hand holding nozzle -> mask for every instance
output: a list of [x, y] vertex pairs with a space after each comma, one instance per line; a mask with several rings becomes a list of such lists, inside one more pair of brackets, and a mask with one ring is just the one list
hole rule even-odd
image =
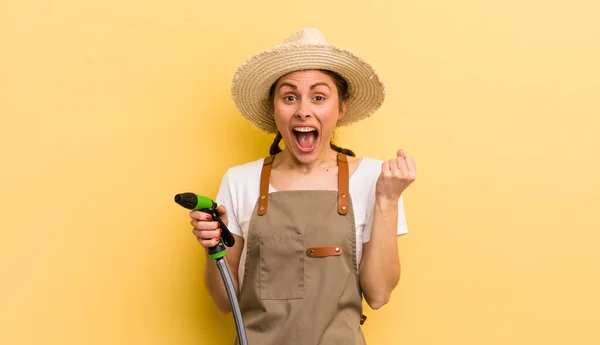
[[[222, 257], [226, 254], [225, 246], [231, 247], [235, 244], [235, 239], [227, 227], [227, 225], [220, 217], [226, 218], [226, 211], [223, 205], [217, 207], [217, 204], [209, 198], [193, 193], [183, 193], [175, 195], [175, 202], [187, 209], [194, 211], [199, 211], [203, 213], [197, 213], [193, 212], [190, 216], [192, 217], [192, 224], [194, 227], [194, 233], [205, 247], [209, 247], [209, 256], [213, 259], [217, 259]], [[217, 244], [210, 246], [204, 243], [209, 240], [211, 241], [217, 237]], [[213, 232], [220, 228], [221, 230], [220, 236], [215, 236]], [[202, 232], [212, 234], [209, 236], [202, 236]]]

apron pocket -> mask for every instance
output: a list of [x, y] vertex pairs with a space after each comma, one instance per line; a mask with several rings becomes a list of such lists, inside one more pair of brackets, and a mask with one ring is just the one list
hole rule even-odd
[[294, 236], [260, 236], [259, 240], [260, 270], [260, 298], [264, 300], [273, 299], [279, 300], [294, 299], [302, 299], [304, 294], [304, 247], [302, 234]]

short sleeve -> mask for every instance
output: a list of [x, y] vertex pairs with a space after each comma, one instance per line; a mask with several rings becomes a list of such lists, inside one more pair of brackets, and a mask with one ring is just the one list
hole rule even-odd
[[[373, 219], [374, 215], [375, 198], [374, 187], [371, 194], [369, 198], [369, 202], [367, 206], [367, 217], [365, 225], [363, 231], [363, 243], [369, 242], [372, 230]], [[398, 219], [397, 234], [398, 236], [403, 235], [407, 233], [407, 226], [402, 196], [400, 196], [398, 204]]]
[[223, 177], [217, 194], [216, 201], [218, 205], [223, 205], [226, 209], [228, 217], [228, 224], [227, 226], [231, 233], [242, 237], [242, 230], [239, 224], [238, 217], [238, 208], [237, 201], [235, 197], [237, 195], [236, 192], [235, 186], [232, 182], [231, 175], [231, 169], [226, 172], [226, 173]]

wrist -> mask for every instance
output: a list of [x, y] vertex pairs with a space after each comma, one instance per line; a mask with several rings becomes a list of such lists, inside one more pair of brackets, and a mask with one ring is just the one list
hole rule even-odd
[[383, 210], [398, 209], [399, 199], [400, 198], [389, 199], [391, 198], [380, 196], [382, 197], [376, 197], [375, 204], [375, 206]]

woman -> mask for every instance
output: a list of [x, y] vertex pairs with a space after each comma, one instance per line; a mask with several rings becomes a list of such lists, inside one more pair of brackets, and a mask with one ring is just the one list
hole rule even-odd
[[[281, 44], [257, 54], [240, 66], [234, 78], [232, 88], [233, 98], [241, 113], [260, 129], [277, 135], [267, 158], [229, 169], [223, 178], [217, 198], [221, 217], [236, 238], [236, 245], [228, 250], [227, 262], [236, 286], [249, 343], [265, 345], [298, 344], [308, 345], [365, 344], [360, 325], [364, 320], [362, 313], [362, 295], [373, 310], [386, 304], [399, 279], [400, 271], [396, 236], [406, 232], [401, 193], [415, 180], [415, 162], [400, 149], [390, 161], [355, 158], [352, 151], [339, 148], [330, 142], [336, 126], [351, 124], [370, 115], [384, 102], [385, 87], [376, 71], [362, 59], [347, 50], [328, 44], [317, 29], [305, 29], [296, 33]], [[210, 248], [220, 240], [220, 225], [203, 212], [190, 212], [193, 232], [203, 247]], [[227, 295], [215, 265], [207, 259], [205, 282], [212, 297], [221, 311], [230, 312]], [[285, 145], [283, 151], [278, 146], [282, 139]]]

